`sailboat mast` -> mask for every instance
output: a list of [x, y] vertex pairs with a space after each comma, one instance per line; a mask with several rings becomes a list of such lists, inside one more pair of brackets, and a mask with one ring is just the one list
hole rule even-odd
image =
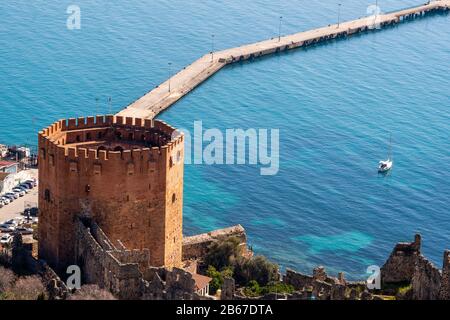
[[392, 132], [390, 135], [389, 148], [389, 152], [388, 156], [389, 160], [392, 160]]

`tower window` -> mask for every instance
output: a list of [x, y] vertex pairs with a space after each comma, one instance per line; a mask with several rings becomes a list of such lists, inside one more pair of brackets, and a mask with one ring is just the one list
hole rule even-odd
[[45, 189], [44, 196], [45, 201], [50, 202], [50, 191], [49, 189]]
[[172, 202], [173, 204], [176, 200], [176, 196], [175, 192], [172, 196]]
[[88, 194], [91, 190], [91, 187], [88, 183], [85, 187], [86, 194], [87, 192]]
[[86, 135], [86, 140], [91, 140], [91, 134], [89, 131]]

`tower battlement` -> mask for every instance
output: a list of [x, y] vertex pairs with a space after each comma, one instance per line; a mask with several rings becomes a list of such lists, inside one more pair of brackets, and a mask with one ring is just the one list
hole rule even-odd
[[184, 161], [184, 135], [163, 121], [106, 115], [102, 116], [60, 120], [39, 132], [39, 178], [40, 182], [39, 199], [40, 213], [39, 244], [40, 255], [57, 269], [77, 262], [73, 248], [76, 232], [74, 223], [76, 216], [86, 215], [93, 219], [105, 232], [111, 240], [122, 242], [127, 250], [150, 250], [151, 264], [155, 266], [181, 266], [182, 224], [183, 165]]

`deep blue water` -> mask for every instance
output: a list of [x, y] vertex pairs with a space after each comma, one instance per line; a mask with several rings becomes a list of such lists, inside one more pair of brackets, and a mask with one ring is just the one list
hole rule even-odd
[[[449, 199], [450, 195], [450, 111], [450, 15], [437, 15], [386, 30], [227, 67], [166, 112], [160, 116], [175, 126], [191, 128], [194, 120], [203, 120], [203, 128], [280, 128], [280, 170], [277, 176], [260, 176], [258, 166], [186, 166], [184, 222], [185, 234], [191, 234], [240, 223], [247, 229], [250, 243], [256, 252], [266, 255], [283, 266], [309, 272], [320, 263], [333, 273], [344, 270], [350, 278], [361, 277], [369, 264], [382, 264], [396, 241], [411, 241], [415, 231], [420, 231], [424, 239], [424, 253], [441, 267], [443, 249], [450, 247]], [[277, 36], [279, 15], [283, 16], [282, 34], [292, 33], [335, 22], [337, 18], [337, 3], [342, 2], [342, 20], [348, 20], [365, 15], [367, 6], [375, 1], [351, 0], [304, 1], [211, 1], [73, 1], [81, 7], [81, 30], [69, 31], [66, 27], [66, 8], [71, 3], [35, 0], [30, 4], [24, 1], [4, 0], [0, 4], [0, 142], [36, 145], [36, 131], [57, 119], [109, 112], [107, 97], [112, 96], [112, 112], [117, 111], [166, 79], [170, 73], [168, 62], [172, 63], [174, 72], [211, 50], [211, 33], [215, 34], [216, 50]], [[375, 168], [378, 161], [385, 157], [390, 131], [393, 135], [394, 169], [388, 177], [378, 176]], [[384, 12], [421, 3], [417, 0], [379, 1]]]

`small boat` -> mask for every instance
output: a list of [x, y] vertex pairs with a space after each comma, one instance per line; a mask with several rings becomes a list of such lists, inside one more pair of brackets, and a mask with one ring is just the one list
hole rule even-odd
[[378, 168], [378, 172], [382, 173], [385, 172], [389, 171], [392, 167], [393, 163], [393, 161], [389, 159], [388, 160], [382, 161], [379, 162]]
[[392, 153], [392, 136], [391, 134], [390, 139], [389, 150], [388, 159], [383, 161], [379, 161], [378, 168], [378, 172], [381, 173], [385, 173], [391, 170], [392, 166], [393, 166]]

